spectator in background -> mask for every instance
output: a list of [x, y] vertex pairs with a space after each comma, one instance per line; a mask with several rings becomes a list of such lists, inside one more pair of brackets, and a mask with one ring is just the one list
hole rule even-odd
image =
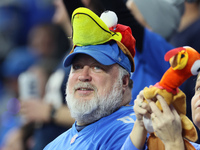
[[2, 62], [8, 53], [16, 47], [27, 45], [27, 37], [30, 29], [34, 26], [41, 23], [50, 23], [54, 10], [54, 8], [51, 2], [47, 0], [28, 0], [30, 1], [22, 0], [17, 0], [19, 1], [12, 0], [6, 1], [8, 0], [1, 0], [0, 5], [0, 42], [1, 46], [0, 51], [0, 62]]
[[[35, 126], [33, 133], [33, 139], [34, 143], [32, 149], [33, 150], [43, 149], [46, 145], [60, 134], [67, 130], [67, 129], [71, 127], [71, 126], [74, 121], [66, 111], [68, 111], [67, 107], [63, 101], [63, 96], [61, 91], [61, 87], [64, 77], [62, 72], [57, 71], [51, 75], [49, 79], [46, 75], [45, 68], [46, 64], [42, 67], [40, 64], [39, 66], [34, 66], [29, 69], [26, 73], [28, 72], [35, 76], [36, 78], [37, 83], [38, 83], [36, 88], [38, 88], [39, 93], [37, 94], [44, 93], [41, 95], [36, 95], [36, 97], [29, 95], [29, 97], [20, 97], [21, 103], [20, 102], [21, 107], [20, 109], [22, 117], [25, 119], [25, 124], [34, 124]], [[67, 114], [63, 115], [63, 112]]]
[[[4, 118], [2, 121], [4, 127], [1, 131], [2, 138], [10, 128], [17, 126], [17, 127], [22, 125], [21, 119], [18, 115], [19, 109], [19, 102], [17, 98], [19, 97], [18, 85], [17, 81], [19, 74], [26, 70], [30, 67], [43, 73], [45, 78], [44, 82], [47, 82], [48, 76], [56, 69], [69, 46], [69, 42], [65, 34], [62, 29], [58, 26], [51, 24], [52, 18], [54, 11], [54, 7], [51, 1], [41, 0], [30, 0], [28, 1], [24, 0], [20, 0], [16, 2], [20, 5], [17, 5], [20, 13], [20, 29], [17, 30], [17, 38], [17, 43], [14, 48], [10, 50], [8, 59], [5, 54], [6, 62], [3, 61], [3, 71], [2, 69], [4, 79], [8, 79], [3, 81], [2, 87], [5, 91], [7, 89], [11, 90], [11, 89], [15, 90], [14, 94], [6, 93], [1, 90], [4, 95], [0, 95], [5, 97], [4, 102], [5, 105], [1, 105], [2, 107], [6, 105], [10, 99], [14, 99], [11, 103], [15, 104], [16, 110], [15, 114], [9, 112], [10, 110], [1, 109], [3, 114], [0, 118]], [[4, 1], [4, 0], [0, 2], [0, 4], [7, 5], [9, 9], [9, 5], [14, 3], [14, 1]], [[64, 127], [60, 127], [62, 128], [58, 129], [59, 134], [67, 129]], [[7, 83], [8, 81], [10, 86], [12, 81], [12, 88], [6, 88]], [[45, 85], [42, 90], [41, 95], [45, 95]], [[11, 23], [8, 25], [15, 25], [16, 28], [19, 25], [16, 23]], [[52, 137], [56, 137], [56, 133], [51, 132]], [[10, 75], [8, 77], [7, 70], [11, 70]], [[12, 118], [7, 116], [7, 114], [12, 114]], [[48, 141], [42, 146], [44, 146], [49, 142], [47, 137], [46, 139]], [[10, 55], [15, 55], [11, 58], [10, 60]], [[61, 99], [65, 96], [61, 94]], [[11, 8], [11, 12], [15, 11]], [[18, 117], [13, 117], [17, 114]], [[51, 126], [48, 131], [51, 131]], [[9, 31], [9, 33], [15, 33], [10, 31]], [[41, 137], [42, 140], [46, 138]], [[10, 120], [8, 123], [8, 117]], [[17, 123], [11, 123], [17, 121]], [[5, 14], [7, 14], [6, 11], [5, 9]], [[14, 74], [11, 75], [11, 73], [16, 73]], [[39, 80], [41, 77], [39, 75]], [[11, 76], [13, 79], [11, 81]]]
[[[18, 39], [17, 39], [20, 32], [20, 30], [22, 26], [23, 20], [21, 16], [22, 16], [22, 11], [21, 13], [19, 3], [18, 1], [12, 2], [5, 1], [3, 4], [1, 0], [0, 5], [0, 46], [1, 44], [0, 51], [0, 72], [2, 72], [3, 72], [2, 68], [2, 64], [6, 58], [8, 54], [14, 47], [18, 45]], [[3, 78], [2, 73], [0, 75], [0, 95], [4, 94], [3, 93]]]
[[181, 46], [186, 45], [190, 46], [194, 48], [198, 51], [200, 50], [200, 44], [199, 35], [200, 31], [199, 27], [200, 21], [200, 0], [194, 0], [190, 2], [189, 2], [186, 0], [185, 5], [185, 10], [181, 20], [181, 24], [180, 24], [178, 32], [172, 37], [170, 41], [173, 45], [177, 47]]
[[7, 131], [13, 127], [17, 127], [21, 125], [21, 119], [19, 115], [19, 106], [18, 95], [19, 97], [18, 88], [18, 76], [24, 71], [25, 71], [36, 62], [37, 58], [32, 55], [29, 55], [29, 52], [23, 49], [17, 49], [10, 52], [3, 63], [2, 67], [3, 85], [2, 89], [2, 94], [0, 94], [0, 104], [1, 102], [0, 109], [0, 114], [1, 118], [0, 125], [0, 145], [2, 144], [2, 140]]
[[[185, 3], [185, 12], [184, 12], [178, 32], [171, 38], [170, 43], [176, 47], [185, 46], [190, 46], [197, 50], [200, 54], [200, 37], [199, 39], [200, 31], [200, 0], [190, 0], [192, 1], [186, 0]], [[194, 88], [195, 86], [196, 76], [192, 76], [181, 86], [181, 90], [186, 94], [187, 110], [187, 116], [192, 119], [192, 116], [191, 111], [192, 113], [191, 106], [191, 102], [190, 102], [195, 93], [195, 89]], [[200, 139], [196, 142], [200, 143]], [[199, 136], [200, 138], [200, 133]]]
[[25, 125], [21, 127], [15, 127], [10, 130], [9, 131], [7, 134], [4, 138], [4, 142], [3, 146], [1, 150], [30, 150], [32, 147], [33, 143], [32, 138], [33, 130], [33, 126], [27, 125]]
[[127, 0], [126, 4], [127, 6], [130, 10], [133, 15], [143, 26], [148, 28], [154, 32], [162, 36], [164, 39], [169, 40], [175, 32], [177, 32], [181, 19], [182, 15], [184, 12], [184, 0], [167, 0], [169, 1], [163, 0]]
[[7, 4], [0, 4], [0, 45], [1, 43], [0, 52], [0, 62], [2, 62], [6, 56], [10, 51], [12, 49], [16, 46], [18, 45], [18, 36], [22, 27], [23, 20], [22, 18], [22, 14], [20, 4], [19, 2], [7, 2]]
[[[190, 46], [197, 50], [199, 53], [200, 51], [200, 37], [199, 39], [200, 30], [199, 25], [200, 27], [200, 0], [194, 0], [191, 2], [185, 2], [185, 12], [182, 18], [181, 23], [179, 29], [179, 31], [172, 37], [170, 41], [171, 43], [172, 44], [177, 47], [182, 46], [186, 46], [184, 45]], [[188, 99], [190, 100], [194, 94], [194, 89], [196, 76], [192, 76], [184, 85], [183, 91], [186, 93]]]
[[[63, 3], [63, 0], [55, 0], [53, 1], [55, 8], [55, 12], [53, 16], [52, 21], [53, 23], [58, 25], [65, 31], [66, 35], [67, 36], [69, 40], [71, 40], [72, 34], [72, 29], [71, 24], [70, 17], [67, 10], [66, 11], [65, 7]], [[70, 43], [71, 45], [72, 47], [72, 43]]]
[[[30, 30], [28, 42], [28, 46], [21, 47], [14, 49], [9, 53], [9, 57], [6, 57], [6, 62], [5, 60], [3, 64], [4, 90], [8, 89], [7, 92], [4, 92], [4, 98], [5, 99], [1, 98], [2, 104], [2, 113], [5, 114], [3, 111], [7, 112], [3, 106], [7, 105], [8, 101], [11, 99], [15, 99], [19, 103], [17, 99], [19, 97], [18, 84], [18, 77], [22, 72], [26, 71], [30, 68], [34, 68], [36, 70], [40, 72], [38, 79], [43, 79], [39, 84], [43, 84], [40, 89], [41, 95], [42, 98], [45, 94], [45, 89], [46, 83], [51, 73], [53, 73], [59, 64], [63, 55], [68, 47], [68, 42], [65, 34], [62, 29], [55, 25], [46, 23], [44, 24], [40, 24], [34, 27]], [[15, 126], [21, 126], [20, 118], [18, 116], [18, 124], [13, 124], [8, 126], [4, 122], [2, 129], [2, 136], [4, 136], [7, 130]], [[62, 128], [62, 131], [58, 130], [59, 134], [65, 130], [67, 130]], [[43, 147], [49, 142], [48, 140]], [[6, 122], [5, 119], [1, 121]], [[13, 117], [9, 120], [12, 121]], [[12, 96], [10, 92], [13, 92]], [[56, 137], [56, 134], [52, 136]], [[8, 90], [10, 91], [8, 94]], [[6, 119], [8, 120], [8, 116]], [[18, 114], [18, 112], [15, 113]], [[18, 110], [19, 112], [19, 107]]]
[[193, 96], [191, 101], [192, 111], [192, 118], [194, 123], [198, 128], [200, 131], [200, 113], [199, 109], [200, 103], [199, 105], [200, 101], [200, 94], [199, 96], [200, 92], [200, 73], [199, 73], [196, 80], [195, 90], [195, 94]]
[[[34, 30], [37, 32], [32, 32], [32, 37], [40, 35], [39, 38], [34, 38], [30, 45], [38, 45], [33, 47], [36, 47], [35, 52], [39, 51], [39, 56], [42, 56], [42, 59], [36, 64], [27, 71], [36, 75], [39, 82], [39, 87], [43, 87], [38, 91], [44, 93], [35, 98], [30, 97], [28, 98], [21, 98], [21, 110], [22, 116], [24, 116], [27, 121], [33, 123], [37, 125], [40, 124], [35, 129], [33, 133], [33, 139], [35, 143], [32, 149], [34, 150], [43, 149], [45, 145], [51, 141], [61, 133], [70, 128], [74, 120], [69, 117], [65, 116], [63, 118], [63, 107], [66, 108], [64, 101], [64, 96], [61, 91], [61, 86], [64, 79], [63, 72], [54, 72], [57, 68], [60, 63], [61, 59], [68, 48], [63, 45], [70, 42], [68, 42], [66, 36], [61, 41], [66, 43], [60, 43], [60, 38], [58, 35], [50, 35], [49, 34], [47, 38], [45, 33], [39, 30]], [[48, 33], [55, 33], [51, 29]], [[62, 46], [62, 50], [57, 46]], [[40, 71], [38, 76], [38, 72], [34, 71]], [[61, 118], [56, 116], [60, 116], [61, 113]], [[59, 57], [55, 57], [59, 54]], [[44, 81], [40, 81], [41, 78]], [[68, 108], [64, 111], [64, 112], [68, 110]], [[61, 51], [64, 49], [64, 52]], [[42, 85], [40, 84], [45, 83]]]
[[[29, 121], [35, 124], [43, 124], [40, 127], [35, 129], [33, 138], [35, 143], [33, 150], [43, 149], [46, 144], [50, 142], [60, 134], [70, 128], [74, 121], [71, 117], [67, 106], [64, 100], [65, 92], [63, 88], [65, 88], [65, 84], [68, 76], [69, 69], [64, 69], [60, 66], [60, 62], [62, 62], [62, 58], [66, 55], [67, 51], [71, 46], [68, 38], [64, 38], [59, 44], [60, 48], [57, 48], [56, 53], [61, 53], [58, 65], [55, 69], [50, 75], [46, 84], [45, 83], [44, 95], [40, 96], [39, 99], [37, 98], [26, 99], [25, 101], [21, 102], [21, 111], [23, 116]], [[69, 36], [71, 27], [68, 15], [63, 5], [61, 0], [55, 0], [54, 3], [56, 7], [54, 15], [52, 21], [56, 24], [64, 29], [66, 35]], [[67, 48], [64, 47], [63, 44], [67, 44], [65, 43], [69, 44]], [[39, 71], [45, 70], [46, 66], [42, 69]], [[59, 51], [64, 49], [64, 53]], [[35, 66], [39, 69], [41, 67]], [[29, 70], [30, 72], [33, 70]], [[51, 60], [50, 61], [52, 64]]]
[[20, 9], [22, 13], [23, 25], [20, 31], [20, 36], [18, 36], [19, 44], [22, 45], [26, 45], [27, 43], [27, 38], [30, 30], [35, 26], [42, 23], [51, 23], [51, 20], [54, 13], [54, 7], [51, 0], [28, 0], [30, 1], [24, 0], [19, 0], [20, 5]]
[[22, 143], [22, 138], [21, 133], [19, 129], [11, 129], [13, 130], [9, 131], [5, 138], [5, 142], [3, 143], [5, 143], [2, 149], [3, 150], [15, 150], [13, 149], [18, 150], [25, 150]]
[[[51, 24], [41, 24], [36, 26], [30, 31], [28, 45], [22, 47], [18, 47], [12, 50], [6, 58], [7, 59], [3, 62], [2, 71], [2, 75], [4, 79], [4, 84], [6, 89], [11, 90], [12, 94], [14, 97], [18, 97], [18, 88], [17, 81], [19, 74], [25, 71], [31, 66], [34, 64], [42, 62], [48, 64], [48, 68], [46, 65], [46, 70], [48, 70], [48, 74], [49, 73], [53, 72], [55, 68], [58, 64], [60, 60], [60, 57], [64, 54], [58, 54], [62, 52], [57, 51], [57, 50], [59, 43], [59, 38], [58, 40], [59, 35], [59, 31], [57, 27]], [[67, 48], [62, 45], [63, 49]]]
[[[54, 8], [51, 2], [52, 1], [46, 0], [14, 0], [1, 0], [0, 3], [0, 46], [1, 44], [0, 51], [0, 72], [3, 72], [2, 68], [2, 64], [3, 62], [6, 58], [9, 52], [19, 47], [27, 45], [27, 39], [28, 33], [31, 28], [37, 24], [44, 23], [42, 22], [50, 23], [54, 10]], [[3, 83], [2, 75], [0, 73], [0, 93], [2, 93]]]

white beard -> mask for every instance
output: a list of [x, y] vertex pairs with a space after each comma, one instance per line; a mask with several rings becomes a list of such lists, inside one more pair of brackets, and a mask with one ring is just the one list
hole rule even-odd
[[[69, 91], [67, 87], [66, 93], [66, 98], [67, 104], [70, 110], [71, 114], [72, 117], [80, 124], [89, 124], [98, 120], [103, 117], [107, 116], [114, 112], [115, 110], [119, 108], [122, 101], [122, 96], [123, 98], [122, 91], [122, 80], [120, 79], [117, 80], [112, 88], [110, 93], [109, 93], [105, 91], [105, 93], [108, 93], [104, 96], [98, 95], [97, 88], [93, 86], [89, 83], [80, 83], [74, 87], [88, 87], [94, 89], [95, 96], [90, 100], [85, 100], [83, 101], [79, 99], [75, 99], [73, 94], [69, 93]], [[69, 85], [66, 86], [68, 87]]]

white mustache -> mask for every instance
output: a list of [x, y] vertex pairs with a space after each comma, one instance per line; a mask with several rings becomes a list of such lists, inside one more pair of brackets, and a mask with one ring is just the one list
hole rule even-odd
[[74, 87], [74, 91], [76, 91], [78, 89], [83, 88], [90, 89], [96, 91], [97, 91], [97, 90], [96, 86], [93, 85], [87, 82], [83, 83], [79, 82], [81, 83], [77, 83]]

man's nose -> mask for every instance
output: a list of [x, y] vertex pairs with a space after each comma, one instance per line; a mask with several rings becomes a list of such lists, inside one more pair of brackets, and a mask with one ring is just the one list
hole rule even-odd
[[90, 72], [90, 67], [88, 66], [84, 66], [78, 78], [80, 81], [85, 82], [91, 81], [92, 77], [91, 79]]

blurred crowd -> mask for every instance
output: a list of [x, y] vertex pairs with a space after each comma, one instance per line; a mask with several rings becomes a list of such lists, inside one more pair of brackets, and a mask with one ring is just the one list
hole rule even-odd
[[[35, 144], [34, 136], [41, 136], [39, 135], [34, 135], [36, 128], [43, 129], [36, 126], [46, 126], [39, 123], [35, 125], [34, 121], [29, 119], [20, 112], [21, 106], [20, 101], [25, 101], [31, 98], [43, 102], [42, 98], [45, 96], [49, 97], [46, 91], [47, 86], [47, 82], [53, 72], [59, 68], [62, 68], [62, 59], [67, 53], [70, 46], [70, 41], [62, 25], [63, 17], [68, 17], [66, 12], [64, 14], [60, 8], [60, 2], [56, 0], [55, 1], [49, 0], [2, 0], [0, 3], [0, 41], [1, 45], [0, 50], [0, 104], [0, 149], [17, 149], [21, 150], [34, 148], [35, 149], [42, 149]], [[46, 139], [47, 143], [61, 133], [67, 129], [67, 127], [60, 127], [57, 133], [51, 133], [50, 137], [55, 134], [52, 139]], [[30, 82], [31, 79], [36, 79], [37, 83], [33, 86]], [[38, 93], [30, 93], [29, 89], [37, 89]], [[23, 79], [18, 77], [23, 73], [27, 76]], [[52, 126], [48, 131], [55, 130]], [[59, 97], [63, 102], [64, 97]], [[59, 95], [63, 96], [65, 94], [59, 93]], [[44, 131], [41, 131], [37, 134], [40, 134]], [[31, 76], [28, 76], [28, 71]], [[59, 87], [61, 88], [62, 85], [58, 85]], [[59, 92], [63, 92], [60, 89]], [[35, 111], [39, 111], [39, 109]]]
[[[0, 150], [39, 150], [61, 133], [71, 127], [74, 120], [66, 115], [61, 114], [67, 110], [65, 102], [65, 85], [70, 68], [63, 68], [62, 63], [63, 59], [69, 52], [72, 46], [71, 38], [72, 34], [70, 19], [72, 10], [66, 10], [66, 3], [73, 4], [70, 0], [2, 0], [0, 2], [0, 86]], [[165, 40], [175, 47], [184, 46], [190, 46], [200, 52], [200, 0], [153, 0], [122, 0], [133, 15], [141, 25], [158, 34]], [[183, 84], [181, 88], [186, 94], [188, 103], [187, 110], [188, 117], [191, 118], [191, 113], [190, 104], [191, 98], [194, 94], [195, 80], [196, 77], [191, 77], [187, 82]], [[101, 14], [102, 10], [100, 5], [98, 5], [98, 0], [74, 0], [78, 7], [82, 5], [91, 9], [95, 9], [97, 13]], [[63, 119], [54, 120], [56, 110], [60, 111], [61, 116], [68, 118], [65, 122]], [[164, 10], [170, 12], [168, 17], [161, 13]], [[171, 5], [170, 9], [163, 9]], [[30, 83], [34, 81], [35, 84]]]

